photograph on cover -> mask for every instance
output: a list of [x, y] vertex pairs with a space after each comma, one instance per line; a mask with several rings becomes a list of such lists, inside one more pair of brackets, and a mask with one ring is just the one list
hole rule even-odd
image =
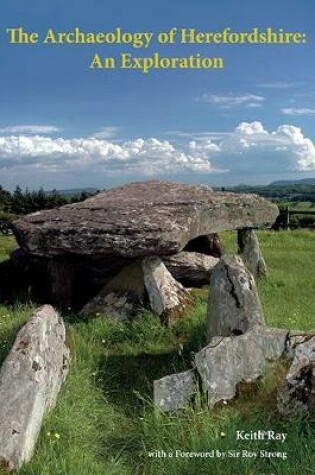
[[2, 0], [0, 24], [0, 474], [35, 475], [291, 475], [315, 473], [315, 272], [315, 94], [314, 27], [315, 3], [311, 0], [203, 0], [143, 1]]

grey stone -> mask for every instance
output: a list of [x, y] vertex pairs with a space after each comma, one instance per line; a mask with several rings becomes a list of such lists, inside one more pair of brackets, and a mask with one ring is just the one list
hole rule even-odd
[[142, 266], [144, 277], [144, 283], [149, 299], [152, 310], [164, 319], [168, 325], [184, 315], [192, 301], [188, 291], [178, 282], [174, 279], [161, 260], [156, 257], [148, 257], [142, 260]]
[[253, 276], [245, 266], [240, 256], [236, 256], [224, 255], [212, 271], [210, 279], [210, 285], [208, 309], [208, 341], [214, 336], [223, 336], [238, 335], [246, 332], [248, 329], [257, 324], [264, 325], [264, 319], [263, 312], [255, 282]]
[[[205, 396], [209, 407], [213, 407], [217, 403], [231, 399], [235, 397], [239, 383], [244, 382], [253, 382], [264, 375], [267, 362], [277, 360], [285, 353], [288, 334], [288, 330], [274, 329], [268, 329], [260, 325], [256, 325], [242, 335], [226, 337], [214, 337], [208, 345], [195, 355], [194, 361], [195, 365], [195, 379], [200, 381], [200, 385]], [[154, 382], [154, 401], [164, 411], [174, 411], [183, 408], [182, 398], [183, 388], [185, 389], [186, 401], [194, 395], [196, 390], [189, 383], [190, 372], [171, 375]], [[182, 378], [187, 374], [187, 380]], [[185, 383], [179, 384], [182, 379]]]
[[212, 256], [199, 253], [183, 251], [175, 255], [162, 257], [163, 262], [168, 270], [176, 280], [181, 281], [186, 285], [193, 286], [197, 286], [209, 283], [210, 279], [210, 272], [219, 261], [219, 259]]
[[188, 371], [167, 376], [159, 380], [154, 381], [154, 401], [155, 405], [165, 412], [171, 412], [183, 409], [189, 405], [197, 394], [197, 386], [193, 369]]
[[45, 305], [33, 313], [30, 319], [18, 334], [11, 351], [2, 366], [0, 376], [0, 464], [1, 468], [15, 469], [31, 459], [44, 417], [55, 405], [59, 391], [68, 371], [69, 361], [69, 350], [66, 343], [66, 331], [65, 326], [61, 318], [51, 306]]
[[299, 412], [315, 411], [315, 335], [300, 334], [298, 337], [294, 332], [290, 340], [290, 345], [294, 351], [294, 355], [292, 363], [286, 376], [278, 391], [277, 400], [278, 411], [284, 415], [293, 415]]
[[64, 206], [58, 209], [40, 211], [19, 219], [13, 225], [13, 230], [20, 246], [30, 254], [53, 257], [68, 254], [80, 256], [102, 256], [109, 255], [130, 258], [141, 256], [174, 254], [184, 249], [188, 242], [198, 237], [226, 230], [245, 228], [256, 228], [272, 225], [278, 214], [277, 206], [262, 198], [254, 195], [222, 192], [215, 192], [206, 186], [190, 185], [159, 181], [134, 183], [102, 192], [82, 202]]
[[100, 293], [86, 304], [81, 311], [82, 315], [102, 314], [115, 319], [123, 319], [127, 317], [131, 317], [135, 315], [144, 302], [145, 290], [142, 267], [140, 261], [136, 261], [128, 266], [124, 267], [109, 283], [104, 286]]
[[239, 252], [243, 260], [245, 265], [249, 270], [255, 277], [264, 277], [267, 273], [267, 267], [263, 256], [260, 247], [258, 238], [254, 230], [250, 229], [240, 229], [238, 232], [238, 240]]
[[264, 374], [267, 360], [274, 360], [279, 358], [283, 354], [288, 331], [268, 330], [266, 333], [266, 329], [260, 325], [256, 325], [242, 335], [229, 337], [216, 337], [211, 340], [210, 344], [195, 355], [195, 359], [196, 369], [201, 379], [203, 390], [206, 394], [209, 407], [213, 407], [218, 402], [231, 399], [236, 395], [237, 385], [241, 382], [253, 382]]

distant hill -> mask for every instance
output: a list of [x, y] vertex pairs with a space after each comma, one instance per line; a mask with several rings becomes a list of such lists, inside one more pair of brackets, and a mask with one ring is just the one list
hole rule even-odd
[[280, 180], [272, 182], [269, 186], [279, 186], [296, 185], [311, 184], [315, 184], [315, 178], [304, 178], [306, 179], [294, 180]]

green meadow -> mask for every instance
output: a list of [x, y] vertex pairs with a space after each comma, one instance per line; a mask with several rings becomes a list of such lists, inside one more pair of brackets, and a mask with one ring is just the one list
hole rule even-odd
[[[103, 317], [83, 321], [75, 314], [62, 315], [67, 324], [72, 355], [71, 370], [60, 394], [56, 408], [47, 418], [41, 432], [32, 462], [20, 469], [19, 475], [280, 475], [315, 474], [315, 423], [311, 416], [289, 420], [281, 418], [276, 412], [276, 390], [283, 371], [280, 364], [270, 367], [263, 378], [254, 385], [241, 387], [235, 400], [210, 411], [200, 403], [180, 414], [164, 414], [154, 408], [152, 401], [153, 381], [168, 374], [190, 368], [194, 353], [204, 346], [207, 308], [207, 289], [195, 294], [196, 306], [189, 316], [170, 329], [162, 326], [157, 317], [143, 310], [134, 321], [126, 323], [112, 322]], [[259, 289], [268, 325], [302, 330], [313, 329], [315, 325], [315, 271], [315, 232], [304, 230], [277, 232], [261, 230], [258, 234], [269, 271], [268, 278], [259, 282]], [[0, 305], [0, 361], [4, 360], [19, 329], [36, 306], [36, 302], [20, 302], [12, 306]], [[286, 442], [236, 441], [237, 430], [255, 431], [261, 429], [287, 433]], [[13, 237], [0, 237], [0, 259], [5, 260], [15, 245]], [[187, 452], [230, 451], [231, 457], [188, 457]], [[279, 457], [241, 457], [236, 454], [245, 450], [249, 455], [256, 451], [264, 453], [277, 452]], [[235, 233], [228, 233], [223, 235], [226, 250], [235, 251]]]

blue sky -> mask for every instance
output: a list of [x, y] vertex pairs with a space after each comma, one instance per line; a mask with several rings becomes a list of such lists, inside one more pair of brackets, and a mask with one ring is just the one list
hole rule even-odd
[[[0, 183], [9, 189], [18, 184], [32, 188], [66, 188], [92, 186], [101, 188], [132, 180], [162, 178], [221, 185], [241, 183], [267, 183], [275, 179], [315, 177], [315, 85], [314, 36], [315, 1], [311, 0], [267, 0], [263, 2], [243, 0], [198, 0], [194, 2], [183, 0], [148, 2], [141, 1], [63, 0], [3, 0], [0, 22], [0, 105]], [[130, 47], [83, 45], [9, 45], [6, 29], [19, 26], [40, 33], [42, 38], [50, 27], [57, 31], [70, 31], [77, 25], [84, 31], [114, 31], [117, 26], [126, 31], [166, 31], [172, 28], [195, 28], [199, 31], [219, 31], [226, 27], [239, 31], [270, 27], [307, 33], [308, 42], [304, 45], [237, 45], [156, 46], [156, 42], [146, 50], [136, 50]], [[156, 51], [163, 56], [186, 56], [199, 53], [205, 56], [224, 56], [225, 70], [153, 71], [146, 75], [137, 70], [91, 71], [88, 67], [95, 52], [105, 56], [118, 56], [124, 50], [136, 56], [147, 56]]]

